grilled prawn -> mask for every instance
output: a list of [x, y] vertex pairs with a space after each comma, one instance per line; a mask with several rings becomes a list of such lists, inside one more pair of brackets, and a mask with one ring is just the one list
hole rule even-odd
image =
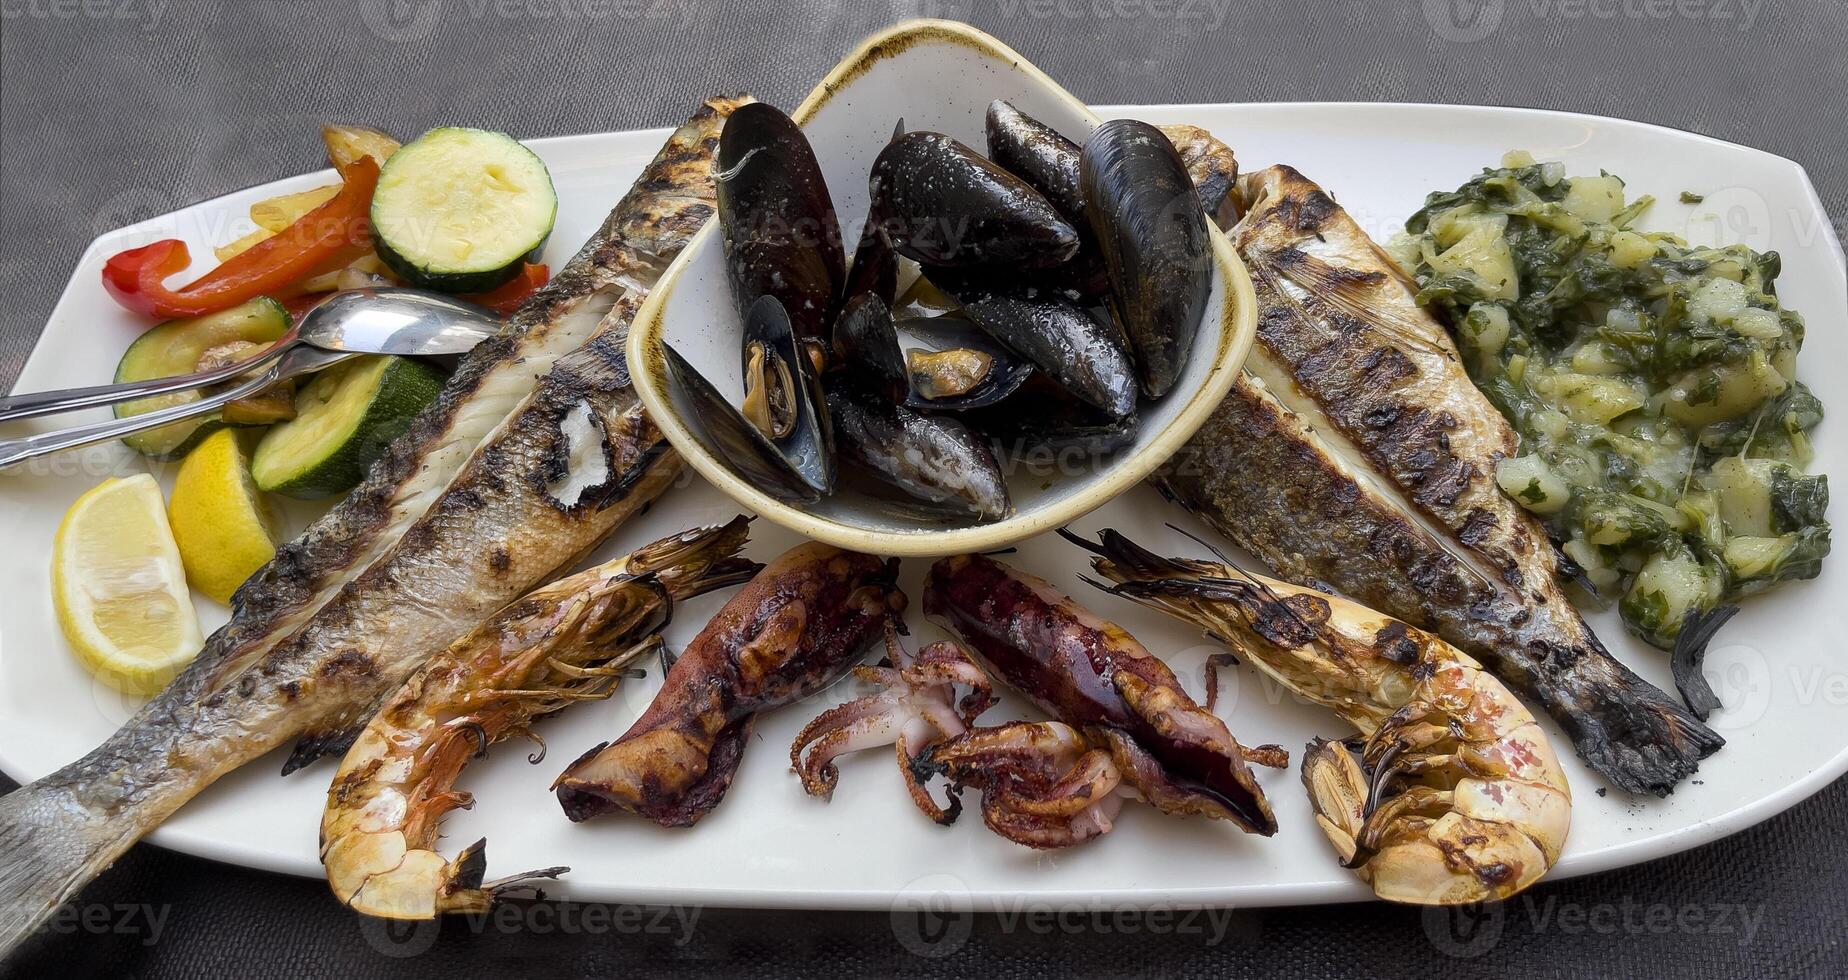
[[397, 919], [428, 919], [442, 913], [485, 911], [499, 894], [563, 872], [565, 868], [542, 869], [484, 884], [485, 841], [476, 841], [450, 862], [435, 851], [439, 821], [449, 810], [473, 805], [469, 794], [450, 789], [469, 759], [509, 736], [531, 736], [530, 723], [576, 702], [610, 696], [630, 661], [659, 647], [659, 632], [669, 620], [674, 602], [748, 579], [761, 566], [736, 556], [748, 537], [748, 519], [740, 517], [725, 525], [698, 528], [662, 539], [625, 556], [552, 583], [511, 604], [416, 671], [365, 728], [345, 758], [331, 786], [321, 832], [321, 855], [331, 888], [342, 902], [364, 914]]
[[1571, 796], [1553, 750], [1533, 717], [1506, 687], [1465, 654], [1436, 637], [1344, 599], [1244, 572], [1225, 563], [1157, 556], [1108, 529], [1098, 544], [1061, 532], [1094, 554], [1093, 568], [1117, 585], [1103, 588], [1201, 627], [1294, 692], [1339, 714], [1358, 729], [1358, 760], [1348, 742], [1316, 740], [1308, 746], [1301, 774], [1320, 824], [1344, 862], [1388, 901], [1440, 905], [1504, 899], [1535, 883], [1557, 861], [1569, 829]]
[[669, 671], [654, 701], [619, 740], [595, 747], [567, 768], [553, 785], [567, 817], [577, 822], [614, 810], [628, 810], [667, 826], [691, 826], [720, 802], [737, 770], [757, 714], [813, 694], [838, 677], [905, 606], [905, 595], [896, 588], [897, 562], [812, 542], [786, 552], [734, 596], [685, 649]]

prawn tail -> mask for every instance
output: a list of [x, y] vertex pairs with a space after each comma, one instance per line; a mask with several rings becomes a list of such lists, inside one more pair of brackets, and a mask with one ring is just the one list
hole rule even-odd
[[124, 853], [139, 839], [139, 821], [126, 814], [105, 815], [88, 808], [56, 773], [0, 797], [0, 959], [4, 959], [48, 920], [59, 906], [75, 897], [80, 890]]

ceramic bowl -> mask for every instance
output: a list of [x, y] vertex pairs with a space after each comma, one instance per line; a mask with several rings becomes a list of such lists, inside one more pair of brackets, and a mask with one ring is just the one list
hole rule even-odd
[[[1212, 289], [1185, 373], [1164, 399], [1142, 405], [1135, 441], [1105, 458], [1082, 454], [1046, 455], [1009, 465], [1009, 490], [1016, 508], [1006, 519], [978, 525], [954, 525], [923, 518], [888, 501], [843, 487], [816, 505], [790, 505], [752, 484], [706, 446], [667, 379], [663, 343], [670, 344], [736, 405], [743, 393], [739, 358], [741, 323], [729, 290], [715, 217], [664, 274], [631, 328], [627, 350], [637, 393], [670, 442], [700, 474], [745, 508], [808, 537], [861, 551], [897, 556], [934, 556], [999, 548], [1065, 524], [1110, 500], [1143, 479], [1191, 436], [1231, 387], [1255, 333], [1256, 303], [1248, 272], [1223, 234], [1213, 229]], [[908, 130], [938, 130], [979, 149], [985, 146], [984, 119], [989, 102], [1001, 97], [1080, 143], [1100, 121], [1084, 105], [1000, 41], [965, 25], [943, 21], [911, 21], [872, 36], [837, 66], [791, 115], [802, 126], [818, 157], [848, 243], [855, 242], [868, 210], [868, 173], [899, 119]]]

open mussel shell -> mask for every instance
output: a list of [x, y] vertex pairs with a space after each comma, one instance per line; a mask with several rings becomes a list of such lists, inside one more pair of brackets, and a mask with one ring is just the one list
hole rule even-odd
[[670, 388], [680, 415], [693, 427], [708, 449], [749, 483], [785, 503], [810, 504], [819, 502], [827, 490], [814, 485], [783, 455], [779, 449], [720, 394], [717, 389], [670, 344], [662, 344]]
[[872, 216], [886, 240], [896, 252], [928, 266], [951, 267], [1006, 265], [1027, 268], [1051, 267], [1070, 259], [1080, 245], [1078, 231], [1047, 199], [1025, 182], [946, 134], [916, 130], [891, 140], [875, 161], [869, 184]]
[[908, 406], [926, 410], [964, 411], [989, 406], [1009, 397], [1036, 372], [1033, 365], [981, 329], [976, 323], [958, 312], [934, 317], [911, 317], [897, 323], [909, 385]]
[[1116, 325], [1093, 316], [1088, 310], [1060, 294], [1039, 290], [1012, 293], [950, 290], [963, 303], [962, 312], [996, 340], [1026, 360], [1075, 397], [1117, 418], [1133, 414], [1136, 404], [1136, 374], [1124, 340]]
[[783, 112], [765, 103], [750, 103], [735, 110], [726, 122], [720, 138], [714, 174], [719, 218], [728, 276], [740, 316], [746, 315], [761, 296], [773, 296], [782, 304], [800, 339], [826, 338], [828, 320], [845, 277], [845, 258], [837, 215], [812, 148], [798, 126]]
[[1087, 140], [1081, 156], [1081, 185], [1090, 231], [1102, 255], [1111, 285], [1109, 306], [1133, 348], [1142, 392], [1155, 399], [1169, 392], [1187, 364], [1211, 288], [1212, 245], [1198, 194], [1173, 144], [1156, 128], [1133, 119], [1104, 122]]
[[1074, 222], [1084, 221], [1080, 174], [1081, 147], [1052, 128], [1021, 112], [1006, 100], [995, 100], [988, 107], [985, 119], [985, 132], [989, 159], [1021, 178], [1047, 198], [1065, 217]]
[[663, 344], [670, 383], [684, 418], [703, 433], [709, 449], [757, 487], [786, 502], [814, 503], [833, 490], [836, 471], [832, 433], [821, 386], [809, 357], [795, 338], [789, 318], [775, 298], [766, 296], [753, 305], [745, 323], [744, 355], [747, 411], [734, 406], [671, 346]]

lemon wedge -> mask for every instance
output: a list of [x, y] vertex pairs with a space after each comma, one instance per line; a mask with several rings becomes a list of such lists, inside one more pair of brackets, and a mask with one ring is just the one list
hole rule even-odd
[[198, 591], [221, 603], [228, 603], [234, 590], [275, 555], [275, 543], [270, 515], [250, 475], [247, 460], [234, 429], [222, 429], [208, 437], [187, 455], [178, 470], [167, 513], [187, 578]]
[[56, 533], [51, 568], [53, 599], [58, 623], [81, 663], [98, 679], [123, 692], [144, 695], [157, 692], [200, 651], [202, 638], [157, 483], [150, 475], [108, 480], [82, 495], [66, 513]]

